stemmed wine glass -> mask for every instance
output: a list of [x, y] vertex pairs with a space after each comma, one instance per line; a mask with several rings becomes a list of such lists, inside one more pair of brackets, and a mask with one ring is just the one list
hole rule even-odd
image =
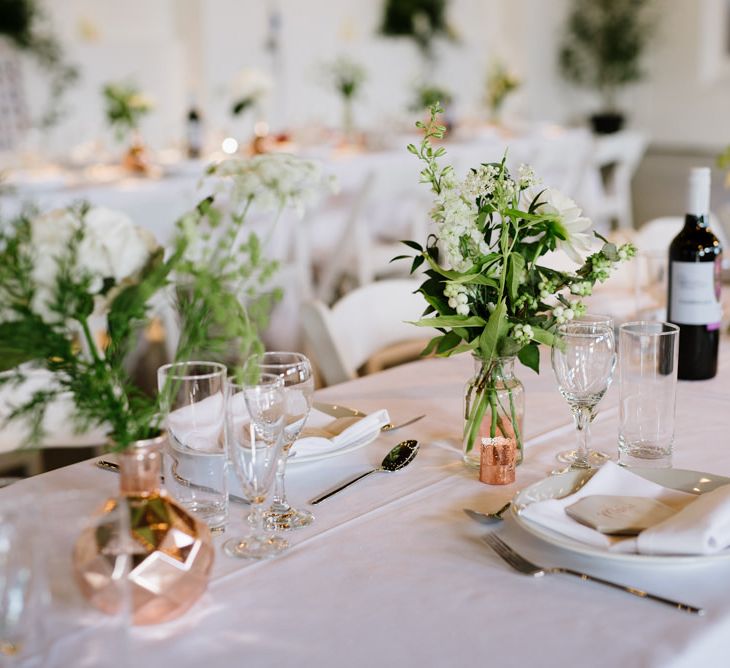
[[229, 539], [222, 547], [228, 556], [259, 559], [273, 556], [288, 547], [287, 541], [278, 536], [268, 534], [264, 529], [263, 506], [272, 484], [283, 441], [286, 407], [283, 383], [279, 375], [261, 374], [250, 383], [239, 384], [228, 382], [226, 421], [228, 436], [228, 455], [246, 497], [251, 501], [251, 513], [249, 520], [254, 529], [247, 536]]
[[289, 451], [299, 435], [310, 413], [313, 397], [314, 383], [311, 365], [307, 357], [302, 354], [294, 352], [267, 352], [253, 358], [250, 363], [257, 364], [261, 373], [269, 373], [280, 376], [283, 381], [286, 400], [286, 414], [282, 449], [277, 465], [276, 478], [272, 505], [265, 515], [267, 525], [278, 530], [289, 530], [309, 526], [315, 518], [310, 512], [293, 508], [287, 501], [285, 487], [285, 472]]
[[560, 392], [569, 404], [575, 423], [578, 440], [578, 446], [575, 458], [569, 469], [583, 469], [592, 468], [590, 445], [590, 423], [595, 415], [595, 408], [606, 392], [611, 382], [616, 359], [613, 329], [605, 325], [588, 322], [572, 322], [559, 326], [557, 331], [558, 339], [552, 349], [552, 364]]
[[[613, 333], [614, 329], [614, 322], [612, 317], [607, 315], [587, 313], [577, 318], [575, 322], [595, 324], [598, 325], [604, 325], [610, 328]], [[573, 464], [579, 451], [575, 448], [570, 448], [565, 450], [560, 451], [556, 456], [557, 461], [568, 465]], [[589, 455], [591, 463], [596, 466], [600, 465], [611, 458], [610, 454], [600, 450], [592, 450]], [[595, 416], [591, 415], [591, 422]]]

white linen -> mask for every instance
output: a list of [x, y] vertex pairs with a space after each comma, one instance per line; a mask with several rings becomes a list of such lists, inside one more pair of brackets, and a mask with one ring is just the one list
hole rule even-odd
[[[370, 435], [375, 435], [382, 427], [390, 422], [390, 418], [387, 409], [381, 409], [361, 418], [354, 419], [353, 423], [334, 436], [328, 437], [323, 435], [305, 436], [297, 440], [294, 444], [294, 450], [299, 455], [315, 455], [327, 451], [343, 448], [357, 441]], [[327, 428], [327, 424], [320, 424], [322, 413], [313, 409], [307, 424], [308, 428], [317, 427]], [[303, 433], [306, 433], [306, 427]]]
[[559, 499], [549, 499], [531, 504], [521, 511], [522, 516], [545, 527], [590, 545], [621, 551], [636, 551], [636, 540], [609, 536], [578, 522], [565, 513], [566, 507], [587, 496], [602, 494], [607, 495], [639, 496], [655, 499], [677, 509], [694, 500], [694, 495], [672, 490], [647, 480], [608, 460], [601, 468], [578, 492]]
[[724, 485], [708, 493], [701, 495], [675, 515], [660, 523], [641, 532], [637, 538], [637, 551], [644, 554], [713, 554], [730, 546], [730, 485]]
[[[396, 440], [415, 438], [422, 444], [418, 456], [404, 471], [373, 476], [313, 508], [316, 518], [313, 526], [287, 534], [292, 548], [279, 558], [257, 563], [225, 557], [219, 547], [226, 539], [247, 532], [244, 507], [232, 503], [230, 524], [224, 535], [216, 538], [216, 559], [208, 592], [179, 620], [157, 626], [133, 628], [129, 635], [129, 663], [113, 652], [85, 656], [82, 636], [64, 634], [64, 650], [82, 666], [106, 667], [172, 665], [181, 668], [239, 668], [243, 660], [248, 668], [299, 667], [335, 668], [476, 666], [488, 663], [501, 666], [575, 666], [590, 662], [591, 668], [641, 666], [725, 668], [730, 650], [730, 601], [725, 584], [730, 576], [730, 560], [721, 560], [701, 567], [624, 565], [615, 561], [590, 559], [556, 548], [524, 532], [509, 519], [497, 529], [513, 547], [540, 564], [570, 567], [707, 608], [708, 614], [701, 619], [619, 592], [557, 576], [533, 579], [512, 571], [478, 539], [489, 529], [466, 518], [461, 508], [499, 509], [518, 489], [544, 478], [555, 465], [555, 453], [573, 443], [574, 432], [568, 408], [556, 389], [547, 354], [539, 376], [522, 368], [518, 373], [526, 388], [525, 461], [518, 468], [515, 485], [485, 486], [461, 463], [460, 440], [464, 383], [471, 373], [472, 359], [465, 355], [454, 358], [425, 360], [317, 392], [317, 400], [356, 406], [368, 413], [387, 406], [394, 424], [425, 412], [428, 417], [394, 435], [383, 434], [370, 445], [345, 455], [287, 469], [287, 495], [295, 507], [341, 480], [377, 465]], [[711, 381], [679, 382], [674, 466], [730, 476], [730, 451], [727, 447], [727, 416], [730, 411], [730, 349], [723, 337], [719, 376]], [[86, 488], [113, 494], [119, 482], [114, 475], [83, 462], [0, 489], [0, 495], [16, 503], [25, 493], [34, 499], [61, 489]], [[602, 400], [592, 431], [595, 446], [615, 453], [618, 418], [615, 386]], [[101, 635], [106, 617], [97, 613], [83, 637]], [[44, 668], [60, 668], [73, 664], [56, 659], [43, 664]]]
[[167, 426], [169, 433], [185, 446], [195, 450], [206, 451], [218, 451], [222, 446], [221, 437], [224, 429], [225, 413], [224, 398], [222, 393], [216, 393], [202, 400], [174, 410], [169, 413], [167, 420]]

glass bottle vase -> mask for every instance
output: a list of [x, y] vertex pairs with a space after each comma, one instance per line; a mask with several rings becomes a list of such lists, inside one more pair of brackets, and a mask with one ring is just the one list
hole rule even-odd
[[478, 468], [480, 464], [481, 439], [487, 437], [514, 438], [517, 450], [517, 464], [521, 463], [523, 458], [523, 424], [525, 405], [524, 388], [520, 380], [514, 376], [514, 356], [495, 358], [487, 362], [474, 355], [474, 374], [467, 384], [465, 390], [464, 409], [463, 460], [470, 467]]
[[[108, 499], [101, 512], [109, 516], [80, 534], [74, 549], [74, 573], [83, 594], [91, 604], [109, 615], [119, 613], [129, 602], [133, 623], [142, 625], [169, 621], [183, 614], [203, 593], [207, 586], [214, 558], [214, 550], [210, 532], [206, 524], [192, 516], [160, 488], [162, 448], [167, 435], [136, 442], [119, 455], [120, 497]], [[125, 591], [120, 588], [117, 567], [120, 552], [129, 555], [130, 561], [126, 574]], [[128, 508], [121, 523], [117, 511], [119, 506], [124, 513], [124, 504]], [[119, 534], [129, 531], [128, 537]]]

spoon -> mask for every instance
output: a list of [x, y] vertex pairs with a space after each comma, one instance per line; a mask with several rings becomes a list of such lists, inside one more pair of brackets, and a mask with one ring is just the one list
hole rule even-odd
[[310, 504], [315, 505], [337, 493], [354, 483], [373, 473], [380, 472], [395, 472], [407, 466], [415, 457], [419, 448], [418, 442], [414, 440], [405, 440], [397, 445], [389, 451], [381, 463], [379, 467], [372, 469], [345, 482], [334, 489], [314, 498], [309, 501]]
[[462, 509], [471, 519], [483, 524], [491, 524], [499, 522], [503, 520], [502, 516], [509, 508], [511, 504], [511, 501], [495, 512], [491, 513], [486, 513], [467, 508]]

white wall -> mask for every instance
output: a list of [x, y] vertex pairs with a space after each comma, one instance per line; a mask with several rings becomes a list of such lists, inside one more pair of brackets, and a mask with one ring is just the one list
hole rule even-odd
[[[233, 124], [228, 115], [231, 79], [245, 66], [272, 67], [264, 48], [269, 0], [46, 0], [71, 58], [82, 66], [82, 80], [69, 94], [72, 112], [47, 140], [61, 148], [105, 134], [100, 89], [102, 82], [127, 77], [135, 81], [156, 100], [157, 108], [142, 127], [148, 140], [159, 147], [179, 140], [189, 93], [196, 92], [210, 126], [225, 129]], [[283, 105], [273, 105], [269, 113], [284, 109], [282, 124], [337, 123], [340, 115], [336, 97], [322, 83], [321, 64], [344, 52], [363, 62], [371, 75], [356, 114], [359, 123], [373, 128], [411, 122], [405, 109], [422, 66], [411, 42], [376, 36], [381, 10], [380, 0], [278, 0], [283, 22], [282, 75]], [[594, 108], [593, 98], [568, 87], [558, 75], [554, 61], [568, 0], [451, 0], [449, 16], [461, 42], [441, 45], [434, 78], [455, 92], [458, 112], [463, 116], [479, 111], [486, 66], [493, 55], [506, 59], [527, 83], [508, 103], [508, 115], [565, 122], [577, 121]], [[648, 81], [629, 90], [624, 98], [633, 125], [647, 131], [656, 143], [717, 149], [730, 141], [726, 123], [730, 109], [730, 62], [725, 63], [717, 56], [724, 0], [654, 0], [659, 28], [647, 61]], [[38, 109], [44, 83], [31, 75], [27, 87], [32, 106]]]

